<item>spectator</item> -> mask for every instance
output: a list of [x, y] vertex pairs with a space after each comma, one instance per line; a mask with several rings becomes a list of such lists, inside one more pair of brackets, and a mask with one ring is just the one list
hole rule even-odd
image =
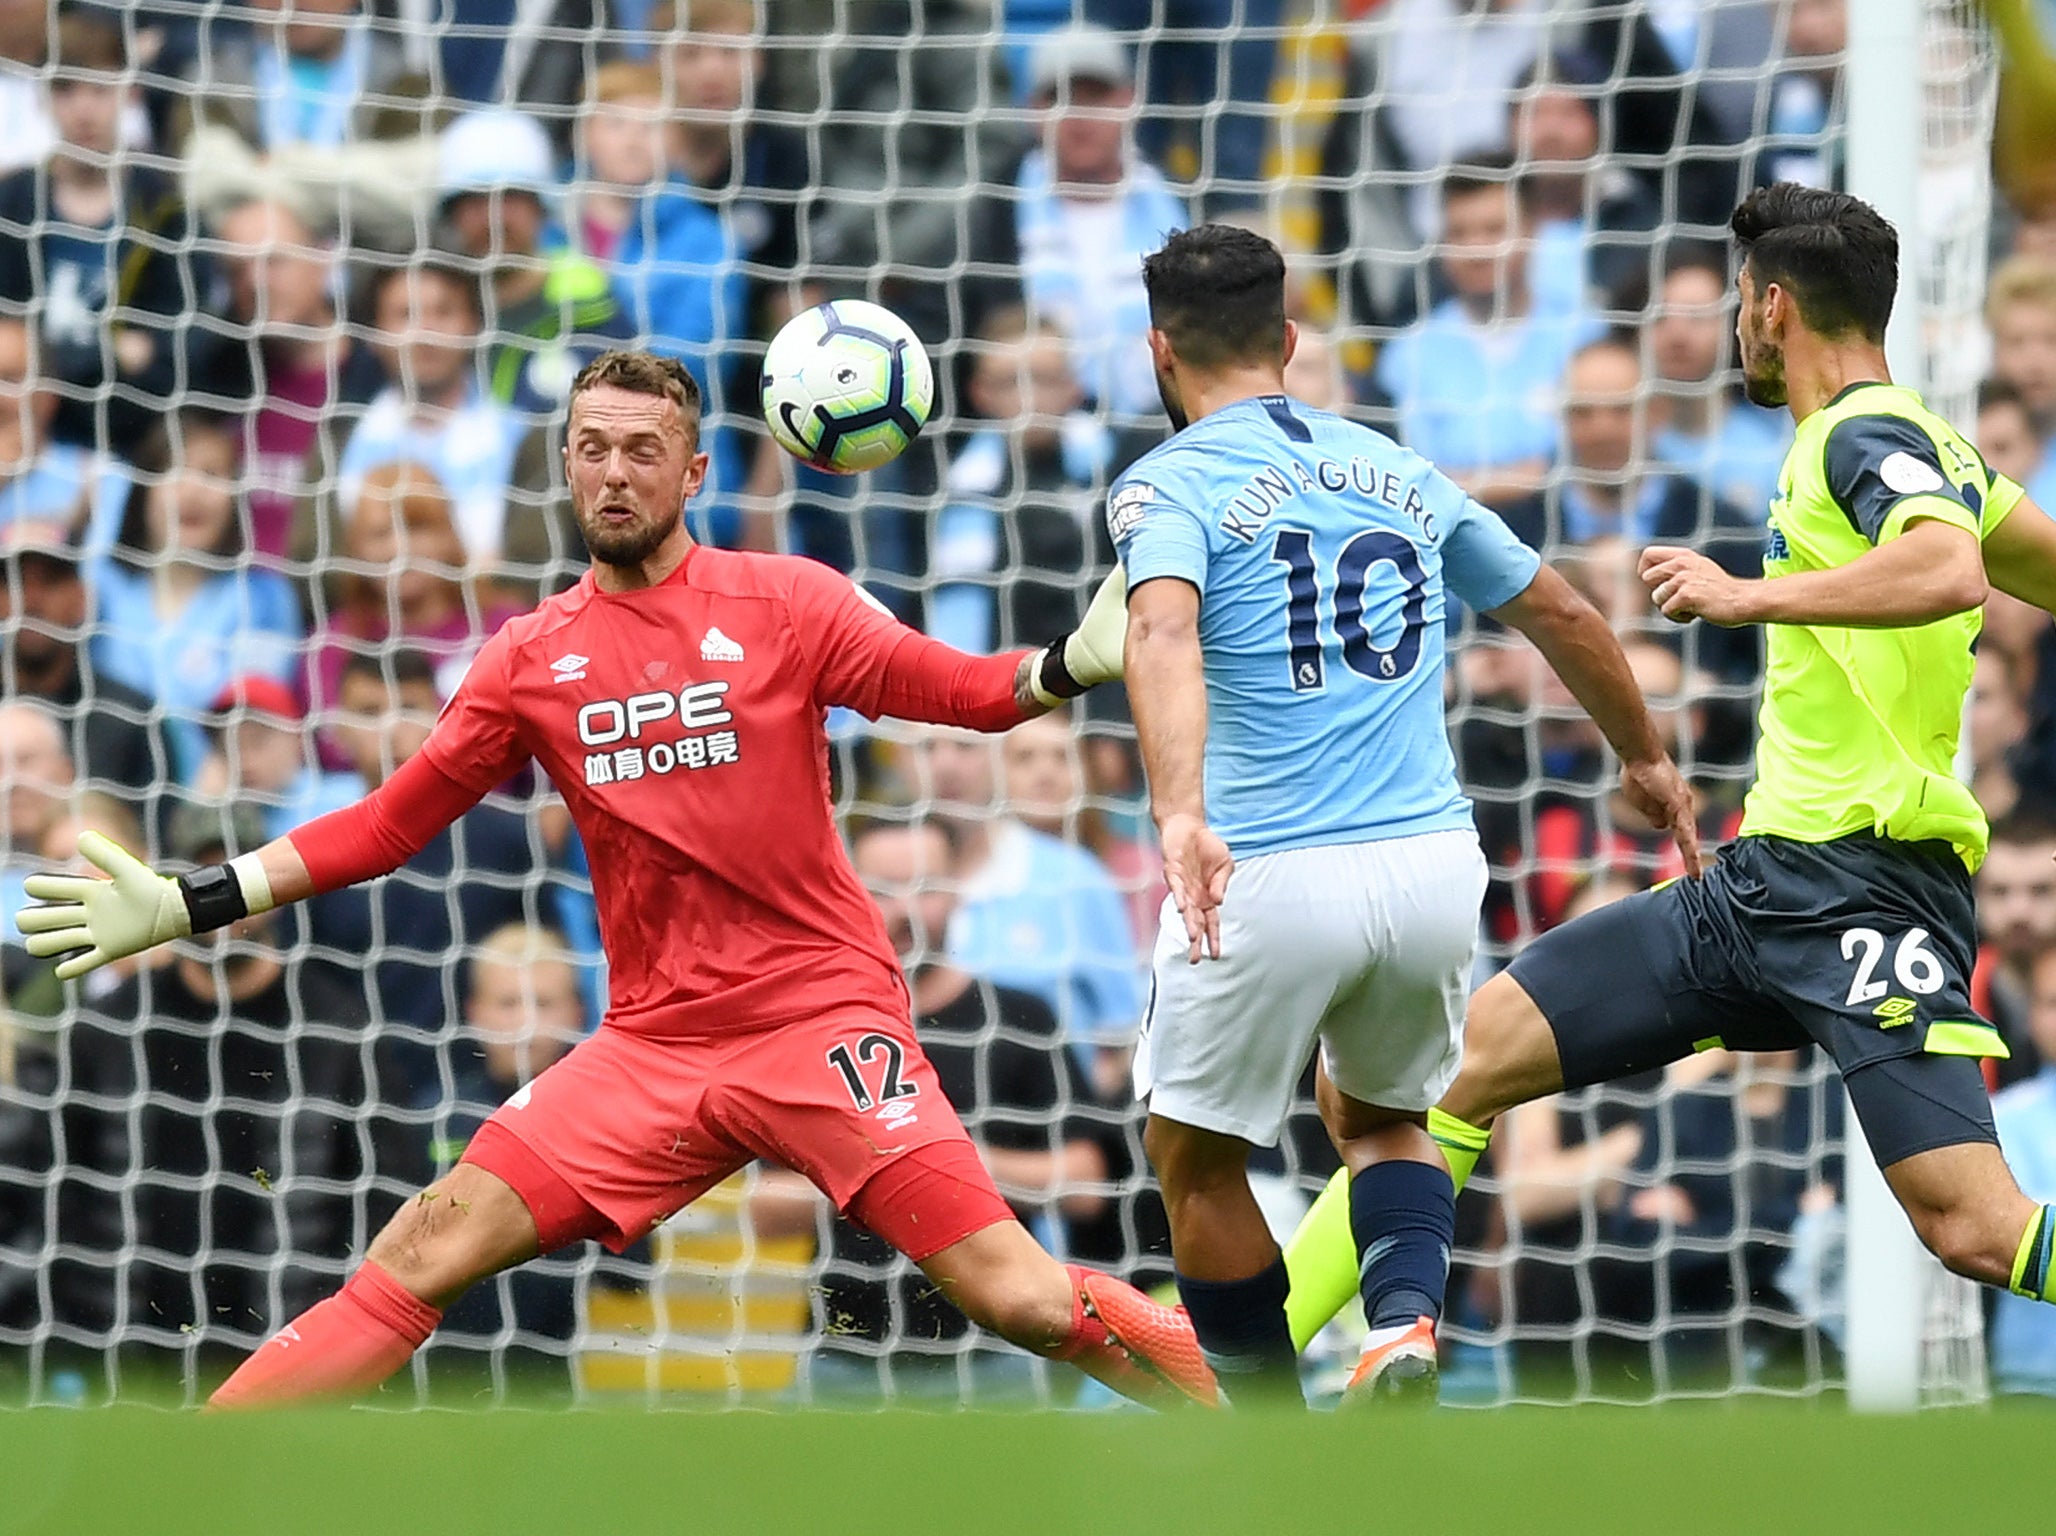
[[[24, 4], [8, 8], [0, 18], [0, 175], [41, 163], [57, 142], [57, 132], [43, 79], [52, 13], [47, 6]], [[147, 147], [151, 123], [139, 103], [131, 102], [123, 114], [121, 138], [125, 147]]]
[[[1580, 892], [1596, 881], [1625, 882], [1630, 890], [1644, 890], [1687, 873], [1667, 827], [1652, 824], [1615, 786], [1603, 793], [1597, 806], [1587, 796], [1537, 795], [1530, 846], [1511, 850], [1507, 861], [1530, 873], [1521, 886], [1526, 899], [1526, 917], [1534, 932], [1546, 931], [1567, 919]], [[1663, 645], [1632, 640], [1623, 647], [1639, 690], [1644, 696], [1667, 750], [1676, 755], [1685, 707], [1687, 675], [1675, 654]], [[1699, 824], [1703, 843], [1710, 853], [1739, 831], [1740, 813], [1699, 796]], [[1570, 722], [1585, 762], [1595, 765], [1603, 759], [1603, 739], [1588, 719], [1579, 714]], [[1545, 679], [1545, 703], [1571, 713], [1576, 705], [1553, 677]], [[1605, 774], [1593, 771], [1590, 781], [1604, 781]]]
[[[1062, 1047], [1057, 1021], [1035, 996], [975, 978], [940, 957], [958, 889], [951, 839], [939, 822], [876, 825], [856, 834], [851, 860], [876, 899], [889, 936], [908, 970], [916, 1032], [944, 1095], [959, 1114], [1016, 1215], [1054, 1252], [1065, 1252], [1054, 1217], [1088, 1218], [1105, 1202], [1085, 1188], [1105, 1179], [1105, 1155], [1077, 1111], [1090, 1102], [1089, 1090]], [[941, 1294], [879, 1240], [840, 1219], [832, 1226], [819, 1287], [824, 1338], [812, 1365], [814, 1390], [921, 1398], [1014, 1396], [1036, 1381], [1034, 1361], [973, 1331]], [[819, 1199], [804, 1185], [785, 1198], [809, 1224]]]
[[65, 730], [67, 748], [81, 784], [116, 795], [142, 823], [153, 848], [165, 786], [175, 780], [174, 761], [150, 698], [117, 679], [98, 675], [86, 644], [90, 605], [73, 532], [52, 523], [18, 522], [0, 529], [0, 667], [13, 697], [38, 700], [57, 715]]
[[74, 786], [74, 771], [59, 725], [47, 711], [35, 703], [9, 701], [0, 704], [0, 800], [5, 800], [0, 822], [5, 827], [5, 847], [0, 852], [0, 930], [14, 934], [14, 919], [28, 900], [23, 886], [27, 875], [44, 866], [44, 851], [55, 824], [67, 814], [67, 800]]
[[84, 530], [83, 541], [90, 553], [100, 553], [110, 542], [129, 484], [111, 455], [51, 440], [50, 431], [60, 398], [49, 381], [32, 378], [25, 350], [10, 357], [0, 348], [0, 526], [19, 521], [48, 522]]
[[1125, 895], [1137, 954], [1147, 953], [1155, 944], [1166, 887], [1161, 856], [1153, 841], [1119, 835], [1087, 789], [1079, 740], [1066, 713], [1057, 711], [1009, 731], [1003, 743], [1003, 763], [1011, 811], [1030, 829], [1074, 843], [1094, 855]]
[[1562, 51], [1544, 56], [1521, 75], [1510, 103], [1509, 137], [1521, 178], [1521, 198], [1533, 230], [1534, 248], [1530, 263], [1535, 306], [1542, 311], [1580, 312], [1588, 308], [1594, 291], [1610, 294], [1635, 277], [1647, 278], [1648, 252], [1664, 215], [1653, 194], [1631, 175], [1609, 162], [1602, 117], [1607, 80], [1598, 62], [1580, 52]]
[[1977, 397], [1976, 446], [1990, 467], [2025, 487], [2035, 486], [2048, 475], [2049, 454], [2025, 398], [2014, 385], [2000, 378], [1988, 378], [1980, 384]]
[[1073, 26], [1046, 33], [1034, 46], [1031, 84], [1043, 141], [1025, 155], [1012, 179], [1012, 196], [989, 193], [972, 214], [973, 260], [981, 270], [1007, 275], [970, 286], [966, 319], [975, 330], [1000, 306], [1013, 301], [1014, 272], [1031, 317], [1055, 326], [1071, 340], [1073, 368], [1094, 404], [1117, 417], [1157, 417], [1162, 407], [1147, 347], [1148, 310], [1139, 261], [1187, 223], [1185, 208], [1156, 167], [1137, 154], [1132, 142], [1135, 95], [1125, 51], [1103, 27]]
[[[451, 1050], [451, 1080], [417, 1106], [434, 1114], [430, 1159], [436, 1178], [448, 1172], [490, 1114], [572, 1048], [588, 1030], [581, 995], [561, 937], [551, 930], [514, 922], [488, 933], [467, 960], [463, 1034]], [[505, 1340], [501, 1356], [515, 1366], [561, 1373], [578, 1321], [578, 1251], [525, 1265], [475, 1287], [445, 1314], [436, 1335], [442, 1349], [483, 1354]]]
[[[2056, 944], [2044, 943], [2025, 965], [2027, 1032], [2040, 1064], [2035, 1073], [1994, 1096], [1992, 1111], [2003, 1151], [2024, 1192], [2032, 1199], [2056, 1199]], [[2056, 1327], [2020, 1297], [2000, 1293], [1994, 1304], [1991, 1332], [1991, 1362], [1996, 1387], [2001, 1393], [2056, 1396]]]
[[179, 96], [190, 117], [182, 143], [193, 125], [216, 124], [227, 127], [253, 149], [268, 154], [294, 146], [336, 151], [375, 135], [382, 101], [406, 85], [407, 65], [397, 29], [371, 16], [362, 0], [250, 0], [261, 17], [243, 29], [212, 28], [206, 45], [196, 51], [191, 74]]
[[337, 575], [338, 600], [316, 633], [309, 678], [310, 707], [318, 716], [335, 704], [344, 667], [352, 656], [377, 656], [400, 642], [436, 665], [438, 693], [448, 698], [480, 646], [521, 608], [474, 580], [454, 524], [450, 501], [431, 470], [419, 464], [396, 460], [366, 472], [344, 529], [344, 561]]
[[810, 153], [804, 136], [764, 120], [758, 97], [765, 61], [755, 0], [671, 0], [656, 7], [657, 29], [668, 34], [662, 65], [672, 111], [669, 157], [682, 180], [728, 214], [739, 258], [751, 268], [753, 314], [760, 333], [769, 335], [792, 311], [786, 296], [786, 281], [802, 265], [801, 234], [814, 181]]
[[993, 815], [1001, 807], [995, 792], [995, 742], [965, 733], [938, 731], [921, 738], [923, 785], [939, 816], [954, 824], [960, 848], [955, 865], [962, 896], [948, 933], [949, 961], [981, 979], [1034, 994], [1055, 1012], [1073, 1052], [1083, 1064], [1094, 1064], [1100, 1046], [1130, 1046], [1143, 1007], [1137, 960], [1120, 894], [1105, 868], [1089, 853], [1028, 827], [1011, 815]]
[[611, 262], [634, 219], [645, 189], [664, 181], [672, 156], [668, 145], [666, 78], [654, 65], [621, 59], [602, 67], [591, 80], [586, 106], [576, 124], [573, 181], [563, 194], [570, 200], [572, 233], [578, 248], [600, 262]]
[[229, 206], [211, 220], [226, 278], [226, 328], [205, 336], [192, 369], [189, 396], [217, 400], [227, 409], [251, 412], [245, 465], [251, 552], [267, 559], [283, 558], [290, 544], [295, 503], [306, 492], [309, 463], [318, 463], [316, 441], [330, 412], [346, 411], [354, 417], [375, 396], [385, 380], [374, 351], [342, 326], [335, 299], [340, 255], [283, 201], [253, 199]]
[[1719, 247], [1684, 247], [1669, 255], [1648, 333], [1659, 401], [1654, 449], [1658, 462], [1707, 486], [1720, 499], [1762, 523], [1776, 494], [1779, 474], [1793, 434], [1788, 414], [1754, 405], [1743, 398], [1729, 358], [1734, 326], [1727, 308], [1727, 257]]
[[1761, 158], [1758, 184], [1793, 181], [1816, 187], [1840, 187], [1844, 172], [1843, 150], [1846, 104], [1843, 99], [1841, 62], [1848, 36], [1846, 0], [1790, 0], [1785, 13], [1784, 48], [1771, 86], [1767, 125], [1770, 141]]
[[1547, 41], [1549, 5], [1538, 0], [1395, 0], [1354, 36], [1353, 47], [1368, 60], [1381, 102], [1380, 118], [1412, 190], [1410, 213], [1417, 238], [1432, 241], [1440, 231], [1434, 186], [1451, 165], [1508, 150], [1506, 103], [1517, 80], [1539, 57]]
[[485, 278], [484, 363], [490, 397], [535, 426], [555, 417], [578, 370], [609, 347], [633, 341], [635, 333], [602, 268], [566, 246], [551, 228], [548, 201], [558, 192], [549, 142], [540, 125], [525, 112], [492, 108], [462, 115], [440, 135], [438, 172], [442, 211], [462, 251], [479, 264]]
[[[451, 1068], [444, 1055], [463, 1004], [447, 955], [474, 946], [506, 923], [532, 921], [540, 907], [538, 856], [526, 818], [489, 801], [468, 812], [386, 881], [330, 892], [309, 903], [311, 933], [320, 951], [360, 965], [367, 1008], [379, 1033], [390, 1098], [407, 1103], [449, 1098]], [[358, 655], [345, 662], [339, 686], [337, 736], [368, 793], [419, 750], [442, 704], [431, 661], [416, 652], [401, 650], [378, 656]]]
[[1283, 378], [1287, 395], [1313, 408], [1340, 414], [1347, 412], [1351, 404], [1340, 356], [1332, 340], [1324, 330], [1303, 321], [1299, 323], [1297, 344], [1285, 367]]
[[[755, 443], [741, 431], [734, 388], [742, 382], [724, 368], [749, 335], [748, 288], [735, 229], [715, 204], [662, 157], [645, 156], [633, 167], [625, 155], [617, 169], [644, 171], [645, 180], [608, 189], [624, 222], [609, 263], [629, 323], [650, 349], [682, 360], [703, 391], [702, 446], [713, 457], [706, 487], [699, 496], [707, 539], [732, 546], [742, 539], [744, 528], [739, 502]], [[761, 542], [765, 530], [759, 525], [751, 535]]]
[[1146, 84], [1147, 110], [1138, 129], [1141, 147], [1154, 163], [1190, 165], [1182, 178], [1199, 182], [1204, 215], [1209, 218], [1260, 207], [1272, 85], [1284, 10], [1282, 0], [1120, 0], [1085, 0], [1083, 11], [1088, 20], [1134, 37], [1138, 72]]
[[962, 226], [964, 189], [1004, 183], [1021, 147], [1012, 115], [991, 110], [1004, 96], [988, 0], [850, 0], [834, 8], [835, 43], [824, 59], [830, 72], [821, 112], [834, 129], [820, 136], [811, 250], [801, 264], [811, 276], [840, 283], [866, 283], [874, 272], [887, 272], [880, 299], [901, 312], [932, 345], [976, 329], [981, 313], [951, 314], [935, 278], [956, 269], [967, 255]]
[[1986, 295], [1986, 321], [1993, 343], [1992, 374], [2016, 392], [2032, 419], [2040, 447], [2038, 466], [2025, 487], [2045, 511], [2056, 507], [2056, 453], [2050, 453], [2052, 435], [2056, 435], [2056, 263], [2016, 256], [2001, 264], [1992, 275]]
[[1377, 361], [1376, 382], [1396, 406], [1402, 438], [1478, 499], [1497, 508], [1540, 489], [1556, 449], [1557, 423], [1551, 407], [1570, 354], [1598, 333], [1598, 323], [1580, 312], [1542, 314], [1535, 307], [1528, 280], [1528, 246], [1520, 203], [1505, 159], [1451, 170], [1442, 182], [1443, 238], [1439, 263], [1454, 293], [1417, 326], [1388, 343]]
[[241, 434], [227, 419], [188, 408], [155, 427], [136, 453], [138, 473], [113, 550], [98, 570], [99, 623], [92, 650], [97, 673], [142, 692], [164, 710], [180, 782], [191, 784], [208, 750], [200, 717], [233, 678], [257, 674], [283, 680], [292, 675], [304, 635], [294, 594], [284, 576], [245, 561], [245, 521], [235, 492]]
[[1981, 808], [1990, 820], [2009, 815], [2020, 803], [2020, 792], [2013, 768], [2013, 755], [2027, 728], [2027, 709], [2014, 677], [2014, 662], [2009, 651], [1995, 647], [1980, 647], [1975, 660], [1965, 730], [1971, 772], [1970, 783]]
[[966, 438], [953, 460], [946, 485], [950, 500], [939, 514], [929, 545], [929, 574], [938, 582], [929, 601], [928, 631], [960, 649], [983, 652], [1042, 641], [1072, 630], [1082, 618], [1081, 600], [1098, 565], [1096, 488], [1103, 484], [1112, 445], [1104, 426], [1082, 410], [1083, 394], [1069, 365], [1066, 340], [1052, 326], [1031, 324], [1019, 309], [995, 315], [980, 333], [967, 391], [969, 402], [986, 424]]
[[2032, 1075], [2041, 1063], [2031, 1023], [2032, 973], [2038, 957], [2056, 945], [2056, 826], [2028, 814], [2017, 813], [1992, 822], [1988, 855], [1976, 874], [1976, 908], [1981, 941], [1973, 974], [1972, 995], [1977, 1011], [1997, 1026], [2011, 1049], [2011, 1057], [1996, 1063], [2001, 1082], [2012, 1083]]
[[[125, 1339], [169, 1351], [230, 1355], [254, 1349], [281, 1322], [334, 1285], [350, 1259], [354, 1237], [384, 1215], [358, 1209], [365, 1178], [377, 1169], [362, 1133], [369, 1088], [361, 1065], [367, 1018], [353, 988], [328, 967], [291, 956], [297, 924], [289, 910], [251, 915], [205, 939], [180, 942], [169, 966], [138, 972], [82, 1011], [66, 1034], [65, 1175], [57, 1193], [61, 1247], [51, 1283], [74, 1307], [103, 1312], [96, 1334], [119, 1322]], [[267, 839], [261, 815], [245, 805], [219, 811], [188, 804], [172, 818], [168, 847], [173, 858], [198, 864], [253, 850]]]
[[67, 7], [58, 15], [47, 89], [59, 139], [45, 162], [0, 180], [0, 373], [51, 382], [62, 394], [51, 425], [52, 440], [89, 449], [108, 449], [134, 441], [169, 404], [177, 384], [174, 328], [190, 308], [189, 227], [177, 186], [166, 175], [118, 155], [128, 62], [122, 20], [116, 12]]
[[[515, 414], [480, 390], [475, 371], [483, 315], [478, 289], [469, 274], [446, 258], [432, 255], [377, 271], [369, 284], [375, 342], [388, 379], [342, 447], [332, 495], [303, 501], [295, 554], [325, 563], [337, 554], [342, 529], [337, 510], [355, 506], [364, 475], [379, 465], [405, 460], [427, 464], [449, 496], [468, 560], [489, 566], [500, 552], [507, 531], [510, 478], [522, 430]], [[310, 480], [319, 487], [321, 465], [309, 465]]]
[[351, 804], [362, 796], [364, 786], [356, 774], [326, 771], [310, 757], [302, 710], [292, 688], [272, 677], [249, 676], [232, 680], [212, 702], [209, 750], [194, 781], [194, 792], [205, 800], [242, 800], [262, 809], [270, 837], [282, 837], [315, 817]]
[[[1709, 496], [1699, 485], [1681, 475], [1650, 470], [1646, 455], [1646, 395], [1636, 349], [1622, 340], [1604, 339], [1586, 344], [1571, 357], [1563, 382], [1563, 434], [1568, 457], [1547, 488], [1504, 506], [1503, 517], [1518, 537], [1549, 557], [1565, 544], [1586, 545], [1605, 538], [1622, 538], [1631, 550], [1650, 544], [1687, 544], [1701, 549], [1738, 577], [1760, 575], [1762, 526], [1747, 513]], [[1691, 660], [1731, 682], [1752, 682], [1760, 670], [1760, 642], [1755, 629], [1722, 629], [1700, 622], [1681, 633]]]
[[1776, 41], [1779, 6], [1763, 0], [1628, 0], [1624, 3], [1585, 7], [1577, 44], [1586, 57], [1609, 62], [1605, 108], [1611, 127], [1609, 151], [1628, 162], [1676, 222], [1709, 233], [1725, 229], [1728, 216], [1755, 169], [1745, 142], [1759, 132], [1759, 97]]
[[[670, 159], [679, 181], [722, 215], [745, 277], [746, 344], [732, 348], [723, 407], [739, 421], [753, 422], [759, 413], [762, 349], [754, 341], [772, 337], [800, 305], [824, 295], [816, 281], [796, 288], [794, 279], [806, 277], [801, 234], [811, 221], [817, 193], [812, 152], [801, 133], [768, 122], [759, 107], [765, 64], [762, 30], [754, 0], [664, 0], [654, 18], [669, 35], [661, 61], [672, 109]], [[776, 528], [766, 507], [783, 493], [786, 460], [767, 435], [752, 431], [748, 453], [737, 443], [737, 468], [748, 465], [739, 542], [748, 548], [777, 548]], [[960, 135], [979, 131], [965, 122]]]

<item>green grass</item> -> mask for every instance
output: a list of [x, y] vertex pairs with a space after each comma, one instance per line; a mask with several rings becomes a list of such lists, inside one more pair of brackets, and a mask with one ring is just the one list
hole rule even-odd
[[1863, 1533], [2046, 1530], [2056, 1410], [1933, 1414], [1914, 1419], [1853, 1419], [1837, 1406], [1754, 1403], [1643, 1410], [1446, 1411], [1426, 1419], [1255, 1416], [829, 1414], [323, 1410], [234, 1418], [133, 1408], [0, 1414], [0, 1533], [385, 1533], [549, 1532], [556, 1536], [660, 1531], [729, 1536], [788, 1530], [842, 1536], [1026, 1532], [1379, 1532], [1431, 1526], [1441, 1536], [1555, 1532]]

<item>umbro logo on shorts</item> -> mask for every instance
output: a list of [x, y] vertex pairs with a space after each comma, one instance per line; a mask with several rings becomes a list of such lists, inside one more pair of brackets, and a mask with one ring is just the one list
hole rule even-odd
[[574, 653], [565, 655], [550, 663], [550, 671], [556, 674], [554, 680], [557, 684], [584, 679], [586, 675], [585, 669], [591, 658]]
[[740, 662], [745, 659], [745, 652], [741, 645], [728, 637], [717, 627], [710, 627], [702, 641], [700, 652], [703, 661]]

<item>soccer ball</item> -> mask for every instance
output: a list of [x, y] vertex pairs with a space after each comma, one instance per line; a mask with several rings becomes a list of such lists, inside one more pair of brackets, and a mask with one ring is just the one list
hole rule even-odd
[[934, 402], [933, 368], [917, 336], [899, 316], [876, 304], [848, 299], [823, 303], [794, 316], [772, 340], [764, 361], [761, 406], [772, 437], [791, 454], [820, 470], [850, 475], [879, 467], [902, 453], [924, 426]]

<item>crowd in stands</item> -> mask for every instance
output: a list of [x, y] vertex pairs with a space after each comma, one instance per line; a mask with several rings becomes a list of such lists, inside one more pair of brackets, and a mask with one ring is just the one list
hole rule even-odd
[[[680, 357], [702, 386], [712, 474], [688, 513], [703, 540], [804, 554], [851, 571], [906, 620], [974, 651], [1041, 642], [1069, 628], [1110, 559], [1104, 488], [1163, 435], [1138, 261], [1170, 231], [1206, 218], [1251, 222], [1288, 246], [1303, 340], [1288, 387], [1414, 446], [1496, 511], [1609, 615], [1702, 797], [1708, 839], [1732, 836], [1748, 771], [1760, 637], [1654, 617], [1632, 570], [1640, 546], [1687, 542], [1752, 572], [1791, 423], [1740, 396], [1724, 218], [1752, 184], [1842, 177], [1846, 0], [1388, 0], [1306, 9], [1282, 0], [572, 0], [516, 8], [489, 0], [286, 0], [12, 9], [0, 33], [0, 911], [11, 927], [27, 872], [70, 861], [87, 827], [173, 864], [236, 854], [363, 794], [414, 753], [484, 639], [584, 568], [556, 448], [566, 389], [585, 360], [622, 344]], [[606, 987], [583, 850], [546, 782], [510, 782], [395, 874], [66, 990], [15, 945], [0, 953], [0, 1374], [73, 1358], [99, 1382], [111, 1345], [227, 1360], [337, 1281], [398, 1198], [449, 1165], [487, 1114], [597, 1023]], [[855, 859], [910, 970], [921, 1038], [1011, 1201], [1049, 1244], [1151, 1283], [1168, 1272], [1127, 1081], [1163, 888], [1119, 689], [998, 740], [834, 718], [832, 768]], [[1812, 1061], [1709, 1053], [1665, 1075], [1520, 1110], [1466, 1202], [1454, 1318], [1525, 1391], [1817, 1372], [1839, 1329], [1828, 1265], [1840, 1187], [1839, 1102]], [[1603, 744], [1533, 653], [1478, 615], [1452, 615], [1453, 739], [1493, 866], [1481, 965], [1582, 911], [1677, 873], [1668, 845], [1610, 790]], [[1994, 594], [1967, 738], [1979, 795], [2000, 824], [1981, 882], [1980, 996], [2007, 1036], [1999, 1122], [2031, 1195], [2056, 1196], [2056, 627]], [[938, 361], [938, 419], [900, 462], [855, 483], [790, 463], [753, 422], [761, 348], [795, 309], [840, 294], [883, 301], [916, 325]], [[1028, 1391], [1025, 1357], [988, 1347], [796, 1179], [766, 1170], [749, 1211], [762, 1232], [820, 1235], [815, 1382], [824, 1395]], [[2039, 209], [1997, 217], [1979, 447], [2056, 510], [2056, 274]], [[471, 1353], [525, 1344], [561, 1375], [581, 1282], [567, 1261], [483, 1288], [445, 1327]], [[1315, 35], [1341, 40], [1310, 179], [1280, 175], [1284, 111]], [[1992, 1338], [2002, 1386], [2056, 1393], [2056, 1332], [2033, 1308], [2000, 1300]], [[1263, 1196], [1284, 1228], [1335, 1165], [1308, 1105], [1265, 1168]]]

